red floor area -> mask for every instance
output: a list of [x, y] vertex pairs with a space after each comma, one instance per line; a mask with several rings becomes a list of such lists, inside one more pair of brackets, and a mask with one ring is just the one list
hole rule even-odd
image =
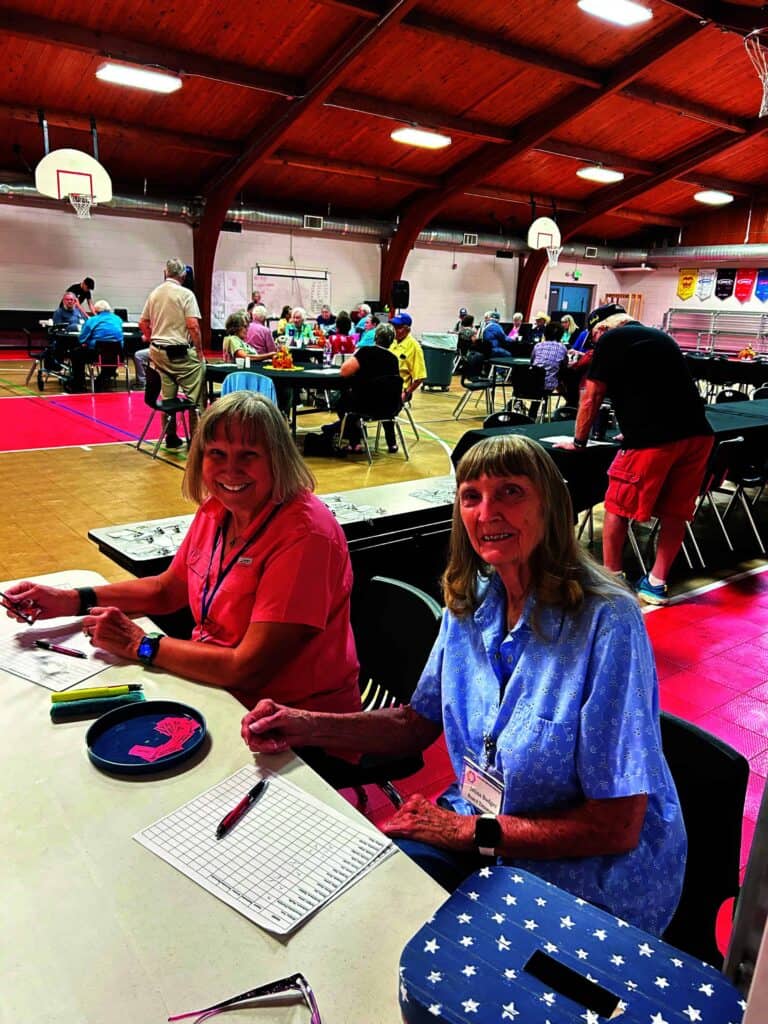
[[[0, 451], [11, 451], [117, 442], [135, 442], [141, 434], [149, 414], [142, 392], [38, 396], [5, 398], [0, 403]], [[151, 432], [153, 438], [158, 437], [160, 420], [158, 416]]]
[[[644, 617], [657, 659], [662, 708], [694, 723], [722, 738], [749, 759], [751, 771], [744, 816], [741, 863], [745, 868], [768, 770], [768, 569], [698, 594], [669, 607], [657, 609]], [[397, 785], [404, 794], [419, 792], [432, 799], [445, 789], [455, 778], [441, 740], [426, 753], [424, 771]], [[380, 825], [393, 813], [390, 803], [373, 787], [369, 787], [370, 817]]]

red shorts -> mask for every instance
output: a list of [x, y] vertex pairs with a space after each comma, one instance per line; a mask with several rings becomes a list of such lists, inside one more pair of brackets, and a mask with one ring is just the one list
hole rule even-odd
[[655, 516], [689, 520], [692, 515], [714, 441], [712, 436], [697, 436], [651, 448], [621, 450], [608, 470], [609, 484], [605, 499], [605, 510], [625, 518], [643, 522]]

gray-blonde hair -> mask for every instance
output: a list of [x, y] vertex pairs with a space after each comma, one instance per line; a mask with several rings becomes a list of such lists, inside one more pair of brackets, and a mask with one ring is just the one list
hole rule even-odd
[[521, 435], [510, 434], [485, 440], [471, 447], [460, 460], [456, 470], [457, 491], [454, 506], [448, 565], [442, 579], [443, 595], [447, 608], [459, 618], [471, 615], [479, 605], [478, 577], [489, 578], [496, 571], [484, 562], [473, 548], [461, 517], [460, 504], [460, 487], [462, 483], [482, 477], [524, 476], [532, 482], [539, 494], [544, 512], [544, 537], [530, 557], [531, 588], [540, 603], [562, 607], [566, 611], [576, 610], [582, 603], [585, 593], [616, 593], [624, 590], [608, 572], [598, 565], [579, 545], [575, 534], [571, 499], [565, 482], [551, 458], [539, 444]]
[[395, 340], [395, 332], [393, 328], [388, 323], [381, 324], [375, 329], [374, 336], [374, 341], [375, 345], [380, 347], [389, 348]]
[[596, 324], [592, 331], [592, 335], [593, 339], [601, 336], [608, 331], [626, 324], [635, 322], [634, 318], [625, 312], [615, 314]]
[[208, 408], [201, 418], [189, 451], [182, 491], [184, 496], [200, 504], [207, 495], [202, 476], [202, 464], [205, 447], [213, 441], [220, 425], [228, 440], [232, 440], [234, 429], [238, 428], [246, 444], [261, 444], [270, 459], [273, 479], [272, 499], [276, 502], [288, 502], [303, 490], [314, 491], [315, 481], [299, 454], [284, 418], [273, 402], [263, 394], [247, 391], [236, 391], [219, 399]]
[[186, 275], [186, 264], [177, 258], [172, 258], [166, 261], [166, 275], [182, 282]]
[[94, 304], [94, 310], [97, 312], [112, 311], [112, 308], [108, 301], [103, 299], [97, 300]]

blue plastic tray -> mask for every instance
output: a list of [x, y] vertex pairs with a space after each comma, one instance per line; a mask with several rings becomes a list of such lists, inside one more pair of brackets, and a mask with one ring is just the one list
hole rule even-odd
[[[94, 766], [107, 771], [125, 774], [143, 774], [157, 772], [178, 764], [191, 756], [198, 750], [206, 735], [206, 724], [203, 715], [193, 707], [171, 700], [151, 700], [122, 707], [104, 714], [91, 725], [86, 734], [88, 755]], [[160, 723], [169, 719], [182, 719], [198, 726], [184, 741], [181, 749], [174, 750], [153, 760], [147, 759], [151, 748], [158, 748], [169, 742], [170, 736]], [[134, 751], [141, 747], [143, 755]]]

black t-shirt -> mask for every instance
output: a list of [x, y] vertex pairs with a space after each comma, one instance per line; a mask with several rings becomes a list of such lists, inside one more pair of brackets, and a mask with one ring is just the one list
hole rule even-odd
[[684, 361], [682, 353], [674, 339], [662, 331], [634, 322], [607, 331], [597, 343], [588, 375], [589, 379], [604, 383], [614, 406], [619, 426], [624, 436], [624, 446], [631, 449], [651, 447], [690, 437], [713, 434], [706, 418], [704, 403]]
[[[65, 291], [73, 293], [77, 297], [78, 301], [81, 305], [86, 301], [90, 301], [92, 298], [92, 292], [88, 289], [84, 288], [80, 282], [78, 282], [68, 287]], [[60, 308], [63, 308], [63, 300], [60, 304]]]
[[[360, 370], [352, 377], [351, 395], [356, 410], [377, 411], [382, 399], [380, 384], [381, 378], [392, 377], [400, 381], [399, 364], [398, 358], [389, 350], [377, 345], [359, 347], [353, 355], [360, 365]], [[398, 389], [392, 384], [392, 394]]]

